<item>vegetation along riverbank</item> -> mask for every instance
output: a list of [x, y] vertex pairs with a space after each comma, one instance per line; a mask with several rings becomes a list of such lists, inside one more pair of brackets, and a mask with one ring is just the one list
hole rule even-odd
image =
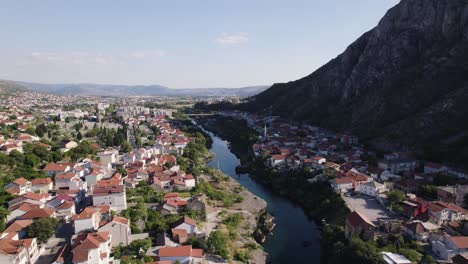
[[350, 211], [341, 196], [332, 189], [327, 181], [323, 182], [319, 181], [314, 182], [308, 181], [320, 172], [314, 172], [304, 169], [281, 171], [266, 166], [266, 160], [262, 157], [255, 157], [250, 150], [252, 145], [258, 140], [258, 132], [248, 127], [246, 121], [220, 115], [198, 118], [197, 122], [207, 129], [230, 143], [231, 151], [242, 159], [244, 163], [249, 164], [250, 176], [258, 182], [266, 186], [272, 191], [285, 197], [302, 207], [306, 214], [322, 227], [321, 238], [321, 263], [383, 263], [381, 251], [398, 252], [420, 263], [432, 263], [432, 259], [424, 254], [424, 248], [411, 241], [406, 239], [400, 235], [391, 235], [382, 237], [374, 241], [365, 241], [360, 238], [345, 239], [344, 232], [345, 218]]

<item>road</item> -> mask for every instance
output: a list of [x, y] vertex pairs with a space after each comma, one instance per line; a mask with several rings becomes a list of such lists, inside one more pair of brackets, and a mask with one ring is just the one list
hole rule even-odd
[[138, 145], [137, 147], [135, 137], [133, 126], [129, 126], [127, 130], [127, 136], [130, 143], [133, 149], [138, 149]]

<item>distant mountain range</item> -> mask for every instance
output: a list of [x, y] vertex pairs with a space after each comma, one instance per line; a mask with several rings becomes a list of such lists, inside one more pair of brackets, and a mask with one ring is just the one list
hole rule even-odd
[[16, 82], [36, 91], [65, 95], [88, 95], [111, 96], [233, 96], [246, 97], [255, 95], [267, 89], [270, 86], [253, 86], [237, 88], [204, 88], [176, 89], [158, 85], [113, 85], [91, 84], [87, 83], [79, 84], [49, 84], [22, 82]]
[[3, 80], [0, 80], [0, 96], [13, 95], [23, 92], [27, 92], [31, 90], [30, 89], [22, 85], [15, 82]]
[[283, 116], [292, 119], [304, 121], [341, 131], [350, 131], [381, 146], [391, 142], [416, 148], [435, 159], [450, 161], [468, 161], [468, 0], [402, 0], [399, 4], [389, 10], [376, 27], [365, 33], [353, 43], [341, 54], [308, 76], [292, 82], [275, 84], [267, 90], [252, 98], [249, 103], [240, 106], [247, 110]]

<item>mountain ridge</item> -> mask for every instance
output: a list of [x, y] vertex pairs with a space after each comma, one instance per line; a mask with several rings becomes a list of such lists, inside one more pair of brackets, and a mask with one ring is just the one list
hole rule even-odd
[[[463, 157], [468, 157], [468, 122], [464, 121], [468, 111], [468, 48], [468, 1], [462, 0], [441, 1], [435, 0], [404, 0], [389, 10], [375, 28], [365, 33], [349, 46], [338, 56], [308, 76], [292, 82], [277, 84], [252, 98], [241, 109], [284, 116], [295, 120], [308, 121], [321, 126], [342, 131], [347, 130], [374, 142], [394, 141], [400, 144], [431, 152], [438, 148], [455, 153], [463, 153]], [[458, 135], [463, 135], [456, 142], [448, 146], [445, 141]], [[452, 152], [455, 143], [462, 147]]]
[[111, 96], [193, 96], [236, 96], [245, 97], [254, 95], [268, 88], [268, 86], [251, 86], [236, 88], [195, 88], [177, 89], [159, 85], [122, 85], [100, 84], [87, 83], [67, 84], [49, 84], [26, 82], [17, 81], [16, 83], [23, 85], [33, 90], [57, 94], [68, 95], [88, 95]]

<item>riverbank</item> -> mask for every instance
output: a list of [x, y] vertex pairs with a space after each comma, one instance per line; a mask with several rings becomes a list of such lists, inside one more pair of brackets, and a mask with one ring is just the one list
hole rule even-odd
[[[217, 254], [231, 263], [266, 263], [268, 255], [263, 248], [256, 240], [257, 237], [265, 237], [272, 229], [265, 228], [264, 221], [258, 221], [261, 219], [268, 219], [266, 212], [267, 203], [262, 199], [258, 197], [244, 188], [234, 179], [224, 174], [220, 171], [214, 168], [206, 167], [207, 163], [215, 158], [215, 154], [207, 149], [201, 147], [202, 142], [205, 147], [211, 147], [213, 142], [211, 136], [192, 123], [185, 120], [177, 120], [182, 131], [196, 135], [200, 138], [202, 134], [205, 140], [201, 142], [195, 147], [188, 147], [189, 153], [183, 154], [191, 158], [180, 164], [188, 169], [199, 173], [197, 178], [198, 184], [196, 188], [199, 193], [203, 194], [201, 199], [205, 205], [206, 222], [203, 227], [209, 240], [213, 238], [215, 233], [216, 239], [225, 241], [224, 250], [218, 250]], [[223, 263], [218, 260], [212, 259], [217, 263]]]
[[[321, 182], [311, 183], [307, 181], [310, 175], [304, 171], [299, 171], [279, 172], [265, 166], [265, 162], [260, 158], [255, 159], [249, 152], [249, 147], [245, 147], [254, 143], [252, 135], [255, 131], [247, 127], [247, 124], [242, 120], [238, 120], [216, 117], [198, 119], [199, 124], [208, 129], [213, 133], [228, 141], [230, 150], [246, 162], [250, 163], [250, 177], [267, 188], [275, 194], [285, 197], [294, 203], [300, 206], [303, 211], [316, 223], [320, 225], [324, 225], [325, 235], [320, 239], [318, 233], [316, 238], [319, 242], [319, 249], [322, 263], [329, 263], [330, 256], [333, 256], [333, 249], [336, 242], [341, 242], [343, 237], [343, 228], [346, 215], [349, 211], [342, 198], [333, 191], [327, 182]], [[306, 246], [311, 242], [306, 239], [301, 245]], [[238, 148], [233, 142], [243, 142]], [[235, 131], [227, 128], [238, 127]], [[231, 124], [227, 126], [218, 126], [221, 124]], [[250, 136], [241, 135], [242, 131]], [[331, 236], [330, 233], [335, 233], [335, 236]]]
[[208, 132], [213, 139], [213, 144], [210, 151], [216, 154], [216, 158], [207, 164], [213, 168], [218, 168], [218, 164], [221, 171], [225, 174], [233, 178], [252, 193], [263, 199], [267, 202], [267, 211], [275, 217], [274, 222], [276, 226], [273, 231], [273, 235], [267, 237], [262, 246], [269, 256], [268, 263], [276, 264], [285, 263], [303, 263], [304, 259], [309, 261], [307, 263], [320, 263], [320, 249], [319, 232], [315, 223], [308, 218], [302, 209], [284, 198], [272, 192], [262, 184], [254, 180], [247, 174], [237, 175], [234, 169], [240, 164], [240, 160], [230, 151], [230, 145], [225, 141], [213, 134]]
[[[250, 173], [249, 174], [252, 178], [266, 186], [276, 194], [286, 197], [303, 208], [306, 213], [318, 223], [325, 221], [328, 223], [342, 225], [346, 215], [349, 212], [343, 199], [333, 191], [327, 182], [320, 182], [310, 183], [308, 180], [313, 177], [306, 171], [300, 170], [280, 172], [272, 168], [266, 166], [266, 161], [251, 154], [250, 147], [255, 143], [258, 138], [255, 130], [248, 128], [246, 122], [218, 116], [207, 118], [199, 118], [200, 124], [211, 132], [229, 142], [230, 150], [239, 158], [249, 164]], [[233, 131], [233, 127], [238, 128]]]
[[[218, 182], [207, 175], [201, 177], [216, 188], [230, 194], [238, 194], [243, 200], [232, 204], [232, 206], [226, 207], [222, 202], [218, 202], [206, 199], [205, 201], [206, 207], [206, 231], [209, 235], [212, 231], [220, 230], [227, 233], [233, 238], [231, 244], [233, 253], [233, 260], [229, 263], [245, 263], [246, 260], [250, 263], [267, 263], [267, 254], [256, 240], [255, 236], [259, 231], [258, 219], [262, 218], [268, 204], [264, 200], [256, 196], [241, 186], [238, 182], [227, 176], [223, 181]], [[260, 231], [260, 236], [265, 236], [264, 231]]]
[[[267, 148], [265, 153], [251, 153], [243, 154], [249, 158], [251, 177], [273, 192], [285, 197], [297, 204], [313, 219], [321, 226], [322, 230], [320, 240], [321, 263], [384, 264], [382, 252], [391, 252], [403, 255], [415, 263], [424, 264], [435, 263], [429, 252], [422, 246], [412, 239], [401, 234], [379, 232], [377, 240], [371, 240], [358, 236], [345, 238], [344, 231], [344, 223], [349, 211], [341, 196], [335, 193], [327, 180], [317, 180], [316, 175], [323, 174], [333, 178], [332, 171], [326, 169], [320, 170], [296, 166], [288, 164], [280, 170], [266, 165], [270, 156]], [[209, 124], [222, 123], [231, 123], [238, 127], [247, 126], [246, 121], [224, 116], [214, 116], [209, 119], [226, 119], [222, 122], [210, 120]], [[233, 138], [239, 140], [243, 138], [238, 135], [237, 131], [246, 131], [248, 128], [241, 128], [236, 131], [227, 131], [222, 127], [215, 127], [215, 129], [221, 131], [220, 135], [225, 135], [229, 141]], [[319, 263], [303, 257], [299, 263]], [[297, 137], [304, 137], [308, 134], [297, 131]], [[291, 263], [286, 260], [278, 263]], [[266, 243], [264, 248], [269, 252]], [[281, 127], [282, 123], [274, 124]], [[308, 246], [308, 242], [302, 245]], [[234, 147], [231, 142], [230, 148]], [[289, 138], [295, 135], [288, 135]]]

